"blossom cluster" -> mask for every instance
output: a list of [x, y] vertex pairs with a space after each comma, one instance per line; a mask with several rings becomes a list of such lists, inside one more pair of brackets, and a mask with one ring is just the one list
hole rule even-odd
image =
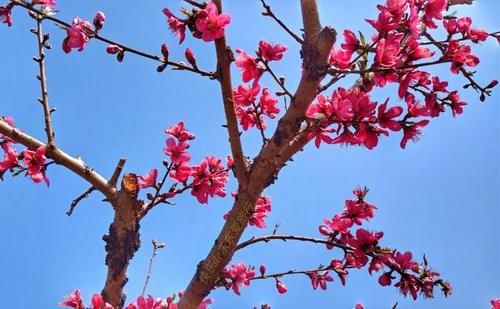
[[259, 83], [261, 77], [268, 67], [268, 62], [281, 60], [287, 49], [286, 45], [278, 44], [274, 45], [262, 40], [259, 42], [259, 46], [256, 57], [252, 56], [240, 49], [236, 49], [237, 56], [235, 60], [235, 65], [242, 70], [242, 80], [244, 83], [253, 82], [249, 85], [240, 85], [233, 90], [233, 96], [235, 111], [243, 130], [248, 130], [249, 128], [256, 127], [260, 130], [265, 130], [267, 126], [263, 116], [273, 119], [281, 112], [277, 105], [278, 101], [270, 92], [268, 88], [263, 88], [261, 94], [260, 98], [257, 102], [257, 98], [261, 90]]
[[229, 24], [231, 20], [229, 15], [225, 13], [220, 13], [215, 3], [211, 2], [206, 4], [205, 9], [190, 11], [182, 9], [182, 13], [187, 17], [183, 18], [176, 17], [168, 8], [163, 9], [163, 12], [167, 18], [167, 22], [170, 29], [173, 33], [175, 33], [180, 43], [184, 42], [186, 35], [186, 29], [189, 29], [192, 33], [193, 37], [202, 39], [203, 41], [208, 42], [222, 38], [224, 35], [225, 27]]
[[[457, 18], [452, 16], [443, 17], [447, 6], [447, 0], [429, 0], [425, 1], [407, 0], [387, 0], [386, 4], [377, 6], [380, 12], [376, 19], [366, 19], [377, 32], [372, 38], [373, 43], [368, 44], [361, 33], [358, 38], [353, 31], [348, 29], [343, 32], [344, 40], [339, 48], [333, 48], [330, 57], [331, 73], [335, 78], [344, 74], [360, 74], [361, 82], [351, 89], [340, 88], [334, 91], [331, 97], [319, 95], [307, 112], [309, 119], [307, 127], [309, 139], [315, 138], [316, 148], [323, 142], [333, 144], [361, 145], [371, 149], [377, 146], [379, 137], [383, 135], [387, 136], [390, 131], [404, 131], [400, 147], [405, 148], [409, 140], [416, 141], [429, 120], [421, 117], [438, 117], [448, 107], [454, 116], [461, 114], [466, 103], [461, 100], [458, 92], [447, 89], [448, 83], [419, 68], [429, 65], [447, 62], [451, 63], [451, 72], [455, 74], [461, 72], [470, 77], [465, 68], [478, 66], [479, 58], [471, 53], [471, 47], [465, 42], [469, 40], [476, 44], [487, 39], [488, 34], [485, 30], [471, 27], [472, 21], [470, 17]], [[398, 95], [407, 106], [394, 105], [388, 108], [388, 101], [382, 104], [370, 101], [369, 94], [374, 86], [384, 87], [390, 83], [399, 83]], [[435, 42], [428, 33], [429, 29], [437, 28], [440, 19], [449, 36], [445, 42]], [[435, 46], [441, 55], [437, 60], [427, 62], [418, 62], [432, 57], [437, 53], [426, 46]], [[490, 89], [496, 86], [497, 81], [493, 81], [481, 91], [481, 101]], [[423, 96], [424, 102], [420, 102], [418, 96]], [[369, 58], [369, 53], [373, 53], [373, 58]], [[367, 66], [371, 59], [373, 64]]]
[[[49, 186], [50, 182], [46, 175], [46, 170], [48, 165], [46, 156], [45, 155], [46, 149], [45, 145], [43, 145], [34, 150], [26, 149], [19, 153], [16, 149], [16, 142], [9, 138], [0, 134], [0, 147], [4, 153], [3, 158], [0, 162], [0, 180], [3, 180], [3, 177], [6, 172], [10, 172], [15, 176], [25, 171], [25, 175], [30, 177], [35, 183], [45, 182]], [[0, 121], [3, 121], [13, 127], [15, 124], [13, 119], [9, 117], [0, 117]]]
[[346, 201], [343, 213], [334, 216], [331, 220], [324, 219], [324, 224], [319, 227], [320, 233], [326, 236], [328, 241], [326, 245], [328, 249], [335, 247], [343, 248], [344, 254], [343, 260], [334, 259], [327, 268], [322, 270], [321, 277], [314, 273], [309, 273], [313, 288], [321, 287], [326, 290], [326, 282], [334, 279], [326, 274], [330, 271], [336, 272], [343, 285], [350, 268], [360, 269], [369, 263], [368, 270], [370, 274], [384, 270], [378, 281], [380, 285], [387, 286], [394, 284], [404, 296], [411, 295], [415, 300], [419, 293], [427, 297], [434, 297], [434, 287], [439, 286], [446, 297], [451, 293], [451, 285], [440, 278], [438, 273], [429, 268], [425, 259], [423, 266], [414, 261], [412, 253], [392, 250], [378, 245], [383, 236], [383, 232], [373, 232], [359, 227], [355, 232], [351, 231], [355, 225], [362, 225], [363, 221], [373, 218], [376, 207], [364, 201], [368, 189], [354, 189], [355, 199]]
[[[411, 295], [415, 300], [420, 293], [426, 297], [434, 297], [434, 287], [440, 287], [446, 297], [451, 293], [451, 285], [439, 277], [439, 273], [429, 268], [424, 256], [424, 264], [419, 264], [413, 260], [413, 254], [408, 251], [404, 252], [380, 246], [379, 243], [383, 236], [383, 232], [376, 232], [361, 228], [355, 228], [374, 217], [377, 207], [365, 201], [368, 188], [356, 188], [353, 192], [355, 199], [346, 200], [342, 213], [334, 215], [332, 219], [325, 219], [323, 224], [319, 226], [319, 232], [327, 238], [323, 239], [297, 239], [300, 240], [324, 243], [327, 249], [340, 248], [343, 253], [343, 259], [333, 258], [327, 266], [321, 266], [316, 269], [300, 271], [291, 271], [275, 274], [267, 274], [265, 264], [259, 267], [260, 276], [256, 276], [254, 267], [243, 263], [235, 264], [225, 270], [221, 285], [233, 290], [236, 294], [240, 296], [240, 287], [248, 287], [251, 280], [273, 278], [275, 279], [277, 292], [284, 295], [288, 290], [282, 278], [288, 275], [299, 274], [306, 275], [310, 280], [313, 289], [327, 290], [329, 283], [334, 281], [334, 274], [339, 279], [342, 285], [346, 284], [347, 277], [351, 269], [360, 269], [367, 266], [370, 273], [383, 271], [378, 280], [380, 285], [385, 286], [393, 285], [405, 296]], [[296, 239], [298, 238], [284, 236], [278, 239]]]
[[[175, 302], [176, 295], [175, 294], [164, 299], [160, 298], [153, 298], [150, 294], [146, 297], [140, 296], [133, 302], [127, 305], [124, 309], [177, 309], [177, 305]], [[82, 299], [80, 290], [77, 290], [67, 295], [65, 299], [58, 304], [61, 307], [66, 307], [76, 309], [85, 309], [90, 307], [85, 307]], [[114, 309], [114, 307], [104, 301], [103, 297], [99, 294], [94, 294], [91, 300], [91, 305], [90, 309]], [[196, 309], [208, 309], [210, 305], [215, 301], [209, 298], [204, 300]], [[179, 297], [182, 297], [183, 293], [179, 292]]]
[[[190, 165], [191, 155], [188, 150], [190, 146], [189, 141], [195, 139], [195, 135], [187, 131], [183, 122], [180, 122], [165, 130], [167, 136], [164, 153], [170, 159], [164, 163], [167, 169], [166, 173], [174, 182], [168, 191], [160, 196], [163, 200], [174, 197], [175, 195], [184, 191], [190, 189], [193, 196], [196, 197], [199, 203], [204, 204], [208, 203], [208, 198], [216, 196], [225, 197], [226, 193], [225, 189], [228, 179], [228, 172], [229, 168], [223, 165], [221, 159], [209, 155], [197, 165]], [[146, 175], [138, 177], [140, 189], [143, 189], [152, 187], [159, 191], [165, 180], [161, 183], [157, 183], [158, 169], [153, 169]]]

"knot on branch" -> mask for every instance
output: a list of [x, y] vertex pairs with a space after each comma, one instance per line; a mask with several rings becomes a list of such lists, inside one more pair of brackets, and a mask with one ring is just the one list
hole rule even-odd
[[304, 72], [308, 80], [316, 81], [322, 79], [327, 73], [329, 65], [328, 61], [331, 50], [336, 40], [337, 33], [335, 29], [331, 27], [324, 27], [317, 35], [306, 41], [302, 48], [302, 52]]

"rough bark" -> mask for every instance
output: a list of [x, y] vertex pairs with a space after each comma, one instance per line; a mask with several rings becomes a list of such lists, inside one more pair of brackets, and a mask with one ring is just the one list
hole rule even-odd
[[[231, 213], [207, 257], [199, 265], [197, 270], [178, 305], [180, 309], [195, 309], [211, 291], [220, 278], [224, 268], [232, 258], [237, 244], [254, 211], [256, 201], [266, 187], [272, 183], [283, 166], [301, 147], [294, 147], [294, 138], [299, 131], [307, 109], [315, 97], [321, 81], [326, 73], [330, 51], [335, 41], [336, 33], [331, 27], [321, 28], [318, 11], [315, 0], [301, 0], [304, 26], [304, 42], [302, 50], [304, 69], [304, 73], [290, 106], [286, 113], [280, 120], [271, 140], [266, 145], [255, 159], [247, 183], [240, 183], [238, 194]], [[219, 4], [220, 9], [220, 1], [215, 1]], [[230, 81], [229, 75], [226, 80]]]
[[140, 241], [138, 212], [141, 204], [137, 201], [137, 179], [135, 175], [131, 174], [125, 174], [121, 189], [118, 193], [118, 197], [113, 205], [115, 212], [114, 220], [109, 229], [109, 234], [102, 237], [106, 244], [105, 248], [107, 253], [106, 260], [106, 264], [108, 267], [108, 272], [105, 284], [102, 293], [105, 300], [115, 308], [122, 308], [125, 303], [126, 297], [123, 293], [123, 288], [127, 282], [127, 271], [129, 263], [140, 246]]

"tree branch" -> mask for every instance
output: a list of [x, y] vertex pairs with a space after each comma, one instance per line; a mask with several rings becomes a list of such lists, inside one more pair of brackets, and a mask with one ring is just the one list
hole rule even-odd
[[[235, 171], [236, 177], [241, 185], [245, 185], [247, 181], [248, 173], [247, 165], [245, 161], [240, 136], [237, 119], [234, 106], [232, 85], [230, 67], [232, 61], [233, 55], [226, 43], [226, 38], [222, 36], [222, 38], [215, 40], [215, 45], [217, 57], [217, 74], [220, 84], [224, 108], [227, 123], [227, 127], [232, 155], [234, 160]], [[222, 7], [221, 0], [216, 0], [213, 2], [217, 5], [219, 12], [222, 12]]]
[[270, 6], [264, 1], [266, 0], [260, 0], [266, 12], [262, 12], [262, 15], [271, 17], [274, 20], [296, 41], [300, 44], [303, 44], [303, 40], [296, 34], [291, 30], [275, 15]]
[[[47, 157], [52, 159], [58, 164], [67, 168], [77, 175], [84, 179], [98, 190], [111, 202], [116, 198], [116, 191], [113, 187], [109, 185], [107, 180], [87, 165], [81, 160], [73, 157], [58, 148], [54, 149], [47, 147], [46, 152]], [[0, 134], [4, 135], [25, 146], [31, 150], [35, 150], [41, 146], [47, 146], [40, 141], [17, 129], [11, 126], [6, 122], [0, 118]]]
[[[215, 79], [215, 73], [206, 71], [200, 69], [191, 67], [179, 62], [174, 62], [157, 55], [152, 54], [136, 49], [115, 41], [102, 36], [94, 32], [91, 37], [95, 39], [106, 43], [112, 45], [116, 45], [124, 51], [165, 64], [172, 67], [177, 70], [189, 71], [211, 79]], [[60, 27], [65, 29], [71, 27], [70, 24], [52, 16], [50, 16], [37, 9], [18, 0], [10, 0], [10, 2], [16, 5], [24, 8], [41, 16], [45, 19], [50, 20], [56, 23]]]
[[[316, 5], [314, 0], [302, 0], [302, 7], [306, 32], [305, 43], [302, 50], [304, 57], [304, 74], [289, 108], [280, 121], [271, 141], [264, 146], [260, 154], [255, 159], [247, 182], [239, 184], [238, 193], [230, 215], [227, 219], [215, 243], [205, 260], [200, 263], [197, 270], [178, 305], [179, 309], [195, 309], [214, 287], [219, 279], [224, 268], [233, 256], [237, 243], [246, 227], [249, 220], [254, 212], [256, 201], [266, 187], [270, 185], [282, 166], [281, 161], [278, 157], [281, 151], [294, 137], [299, 130], [307, 109], [315, 97], [321, 80], [325, 76], [328, 65], [328, 58], [336, 36], [335, 30], [328, 27], [321, 29]], [[225, 40], [216, 41], [219, 61], [228, 61]], [[224, 103], [230, 108], [230, 115], [235, 117], [232, 100]], [[219, 67], [223, 73], [230, 68], [228, 62], [221, 62], [227, 67]], [[231, 85], [225, 80], [226, 85], [222, 90], [229, 92]], [[213, 2], [221, 9], [221, 0], [217, 0]], [[222, 74], [221, 79], [230, 75]]]
[[37, 16], [36, 19], [37, 24], [37, 28], [36, 32], [38, 44], [38, 56], [35, 60], [39, 66], [39, 74], [37, 77], [39, 78], [41, 89], [41, 97], [39, 100], [43, 107], [45, 126], [45, 130], [47, 137], [47, 144], [49, 148], [55, 147], [54, 140], [55, 136], [52, 125], [51, 120], [51, 110], [49, 106], [48, 94], [47, 85], [45, 65], [45, 48], [47, 43], [48, 37], [44, 36], [42, 25], [43, 18], [41, 16]]
[[308, 242], [312, 243], [330, 245], [344, 249], [348, 249], [348, 247], [326, 239], [321, 239], [309, 237], [300, 236], [292, 235], [266, 235], [268, 236], [253, 237], [248, 240], [238, 244], [235, 251], [242, 249], [256, 243], [263, 242], [268, 242], [272, 240], [276, 240], [289, 241], [289, 240], [296, 241]]

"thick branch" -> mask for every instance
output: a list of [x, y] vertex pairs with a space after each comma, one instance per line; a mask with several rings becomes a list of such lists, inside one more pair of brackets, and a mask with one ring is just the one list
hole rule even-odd
[[[132, 174], [126, 174], [123, 179], [121, 189], [118, 193], [118, 197], [113, 204], [115, 214], [113, 222], [110, 226], [108, 235], [104, 235], [103, 239], [106, 243], [105, 248], [107, 253], [105, 262], [108, 268], [108, 272], [104, 288], [103, 287], [102, 294], [106, 302], [110, 303], [115, 308], [122, 308], [125, 302], [126, 297], [123, 293], [123, 288], [128, 281], [127, 274], [126, 276], [129, 263], [140, 246], [139, 222], [138, 215], [140, 205], [137, 199], [137, 177]], [[129, 183], [136, 182], [131, 186]]]
[[[60, 149], [52, 149], [47, 146], [46, 153], [47, 157], [52, 159], [58, 164], [67, 168], [88, 182], [103, 194], [109, 201], [113, 201], [115, 199], [116, 191], [113, 187], [109, 185], [107, 180], [82, 161], [69, 155]], [[44, 143], [13, 127], [0, 118], [0, 134], [4, 135], [25, 146], [31, 150], [35, 150], [41, 146], [45, 145]]]
[[[195, 309], [214, 287], [221, 275], [224, 268], [233, 256], [237, 243], [254, 211], [256, 201], [266, 187], [270, 185], [282, 166], [282, 162], [278, 157], [281, 151], [293, 138], [299, 130], [307, 109], [315, 97], [321, 80], [325, 76], [328, 65], [328, 57], [335, 40], [335, 31], [331, 28], [321, 29], [317, 8], [313, 0], [302, 1], [303, 14], [306, 32], [305, 43], [302, 50], [304, 57], [304, 73], [291, 105], [279, 123], [271, 141], [267, 143], [259, 155], [255, 160], [247, 183], [240, 183], [236, 200], [230, 215], [206, 259], [200, 263], [197, 271], [186, 290], [178, 305], [180, 309]], [[219, 61], [228, 61], [225, 40], [216, 41]], [[234, 117], [234, 109], [231, 101], [225, 101], [225, 106], [231, 107], [230, 116]], [[223, 91], [231, 91], [230, 81], [226, 80], [227, 85], [221, 84]], [[219, 67], [224, 74], [224, 69], [228, 70], [229, 63], [222, 62], [223, 66]], [[221, 10], [221, 0], [216, 0], [216, 3]]]

